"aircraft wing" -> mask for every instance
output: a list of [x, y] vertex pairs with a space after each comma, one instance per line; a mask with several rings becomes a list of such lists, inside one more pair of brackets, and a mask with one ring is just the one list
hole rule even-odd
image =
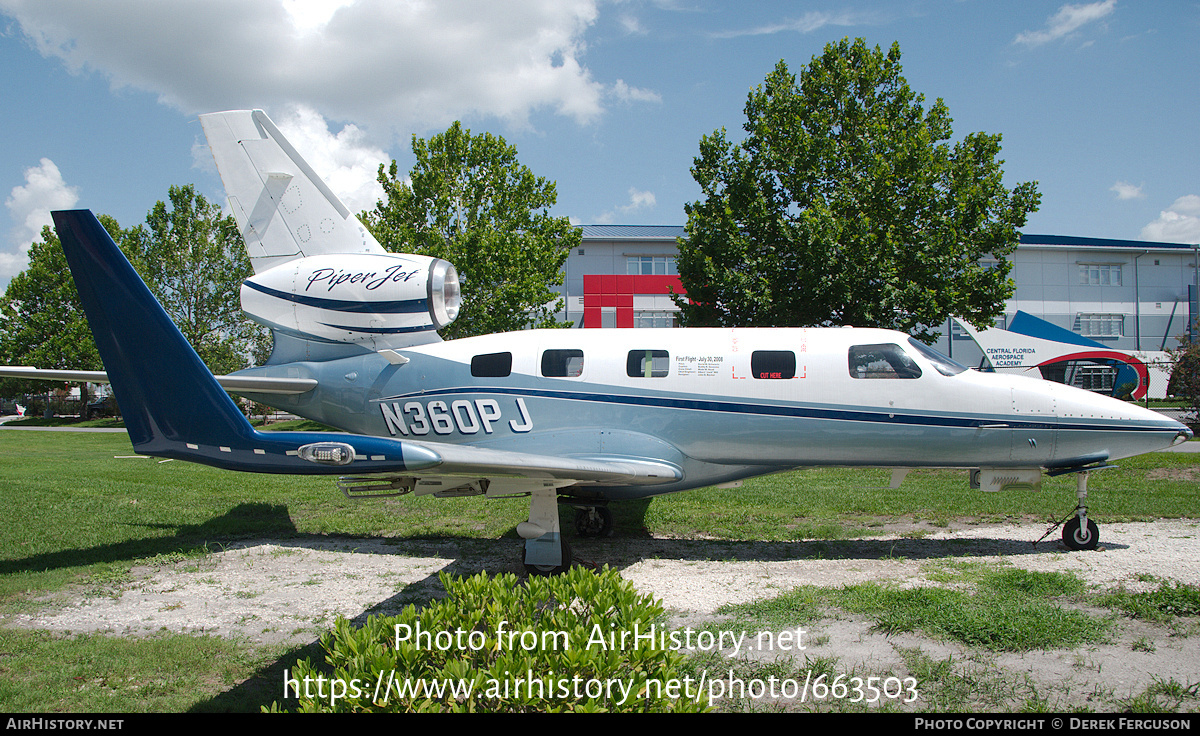
[[373, 474], [370, 462], [358, 463], [344, 469], [348, 473], [363, 473], [363, 475], [343, 475], [338, 484], [348, 496], [392, 495], [414, 491], [418, 495], [434, 494], [445, 495], [485, 493], [490, 496], [525, 494], [540, 488], [558, 488], [575, 485], [650, 485], [680, 480], [684, 475], [678, 466], [658, 461], [618, 457], [599, 457], [579, 458], [550, 456], [443, 443], [389, 440], [407, 446], [409, 453], [418, 448], [429, 453], [429, 465], [419, 470], [401, 473]]
[[[317, 384], [316, 379], [225, 375], [213, 376], [219, 385], [226, 390], [235, 393], [248, 392], [270, 394], [301, 394], [313, 389]], [[109, 383], [108, 373], [104, 371], [93, 371], [42, 369], [24, 366], [0, 366], [0, 377], [5, 377], [72, 382]]]
[[610, 456], [586, 457], [562, 457], [484, 448], [468, 445], [402, 440], [406, 444], [421, 447], [441, 457], [441, 464], [430, 470], [435, 473], [459, 476], [546, 478], [608, 484], [653, 484], [677, 481], [682, 478], [682, 471], [675, 465], [660, 461]]

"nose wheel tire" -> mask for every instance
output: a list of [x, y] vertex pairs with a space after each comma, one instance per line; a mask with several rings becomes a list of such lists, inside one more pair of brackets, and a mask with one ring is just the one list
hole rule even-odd
[[1076, 516], [1066, 522], [1063, 528], [1062, 538], [1065, 545], [1071, 550], [1093, 550], [1097, 549], [1099, 537], [1098, 527], [1095, 522], [1089, 519], [1084, 527], [1081, 523], [1080, 517]]

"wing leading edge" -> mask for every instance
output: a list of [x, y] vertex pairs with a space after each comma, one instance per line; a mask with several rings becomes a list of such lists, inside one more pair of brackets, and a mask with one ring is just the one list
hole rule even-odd
[[[109, 380], [119, 403], [133, 447], [143, 454], [186, 460], [238, 471], [302, 474], [399, 474], [439, 478], [502, 479], [526, 478], [562, 487], [576, 482], [620, 485], [677, 482], [683, 474], [672, 464], [617, 459], [556, 457], [447, 444], [328, 432], [260, 432], [254, 429], [184, 338], [90, 210], [53, 212], [53, 217]], [[91, 372], [70, 372], [63, 380], [93, 380]]]

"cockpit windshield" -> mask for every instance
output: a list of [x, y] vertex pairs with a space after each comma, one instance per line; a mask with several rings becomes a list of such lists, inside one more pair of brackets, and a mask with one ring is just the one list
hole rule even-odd
[[969, 369], [914, 338], [909, 338], [909, 344], [934, 365], [935, 369], [945, 376], [951, 376], [956, 375]]
[[922, 374], [920, 367], [905, 352], [899, 345], [888, 343], [883, 344], [855, 345], [850, 347], [848, 354], [850, 376], [857, 379], [919, 379]]

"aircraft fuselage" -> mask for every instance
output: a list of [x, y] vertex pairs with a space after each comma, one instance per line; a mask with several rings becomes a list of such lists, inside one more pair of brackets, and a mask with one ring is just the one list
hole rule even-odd
[[851, 328], [795, 329], [530, 330], [415, 346], [399, 351], [408, 362], [394, 365], [375, 353], [323, 362], [296, 363], [249, 370], [248, 375], [315, 377], [319, 388], [295, 398], [269, 397], [271, 404], [354, 433], [580, 457], [616, 457], [665, 461], [683, 469], [682, 480], [664, 485], [572, 489], [585, 496], [624, 498], [682, 490], [800, 466], [1057, 468], [1117, 459], [1167, 447], [1180, 435], [1181, 425], [1159, 414], [1108, 397], [1045, 381], [961, 369], [895, 331]]

